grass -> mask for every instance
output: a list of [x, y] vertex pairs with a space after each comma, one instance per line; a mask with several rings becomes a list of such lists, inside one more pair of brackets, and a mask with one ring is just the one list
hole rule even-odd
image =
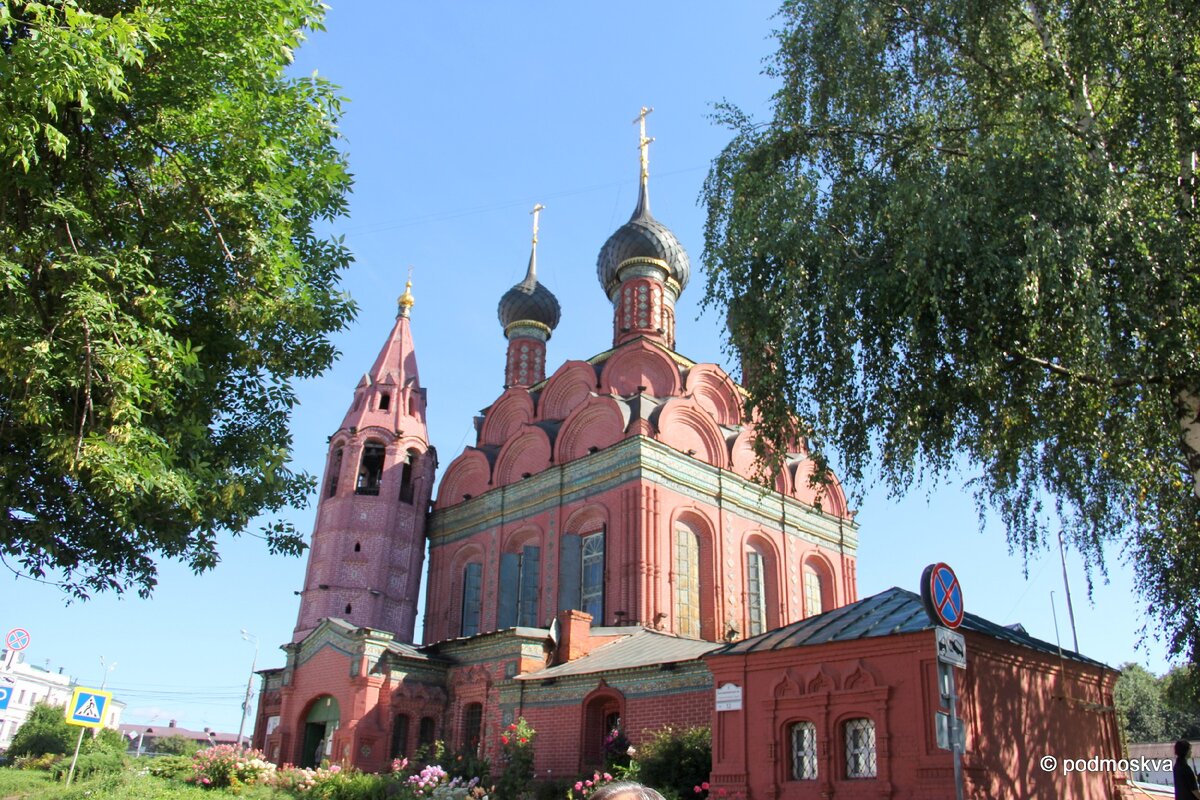
[[[0, 800], [222, 800], [233, 796], [222, 790], [206, 790], [193, 786], [140, 773], [140, 764], [119, 774], [99, 776], [81, 781], [74, 781], [70, 787], [53, 781], [48, 773], [36, 770], [20, 770], [0, 767]], [[282, 800], [291, 796], [266, 787], [244, 787], [237, 796], [241, 800]]]

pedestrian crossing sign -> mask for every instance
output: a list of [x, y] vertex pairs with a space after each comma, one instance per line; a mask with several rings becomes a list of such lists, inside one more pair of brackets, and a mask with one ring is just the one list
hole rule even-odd
[[66, 709], [66, 720], [68, 724], [86, 727], [98, 728], [103, 727], [105, 714], [112, 698], [111, 692], [81, 687], [76, 687], [71, 700]]

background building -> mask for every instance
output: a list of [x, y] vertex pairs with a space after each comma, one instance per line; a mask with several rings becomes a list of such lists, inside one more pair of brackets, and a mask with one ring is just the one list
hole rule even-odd
[[[24, 652], [0, 651], [0, 695], [6, 689], [8, 693], [7, 707], [0, 709], [0, 751], [8, 748], [16, 732], [37, 703], [44, 702], [64, 707], [71, 699], [76, 683], [70, 675], [64, 674], [63, 669], [53, 670], [25, 662]], [[120, 718], [126, 704], [114, 698], [107, 710], [105, 727], [117, 729], [120, 724]]]

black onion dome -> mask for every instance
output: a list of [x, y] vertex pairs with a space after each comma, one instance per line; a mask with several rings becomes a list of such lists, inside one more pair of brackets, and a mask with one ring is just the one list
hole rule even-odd
[[501, 298], [498, 307], [498, 319], [505, 328], [517, 322], [528, 321], [539, 323], [552, 330], [559, 324], [561, 313], [560, 304], [553, 293], [536, 280], [536, 268], [531, 257], [531, 264], [525, 280], [509, 289]]
[[690, 262], [686, 252], [671, 230], [654, 218], [650, 212], [647, 191], [643, 185], [637, 206], [631, 219], [612, 234], [602, 247], [597, 262], [597, 276], [607, 295], [619, 284], [617, 273], [619, 265], [631, 258], [649, 258], [667, 262], [671, 275], [684, 289], [690, 277]]

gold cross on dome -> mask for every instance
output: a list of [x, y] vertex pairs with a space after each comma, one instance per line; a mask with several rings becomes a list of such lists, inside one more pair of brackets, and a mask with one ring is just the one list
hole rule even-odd
[[653, 108], [643, 106], [639, 114], [632, 123], [640, 125], [640, 133], [639, 142], [641, 173], [642, 182], [648, 180], [648, 147], [655, 139], [646, 137], [646, 118], [648, 114], [653, 112]]
[[533, 229], [532, 244], [536, 246], [538, 239], [538, 228], [540, 211], [544, 210], [545, 206], [537, 202], [531, 212], [533, 219]]

